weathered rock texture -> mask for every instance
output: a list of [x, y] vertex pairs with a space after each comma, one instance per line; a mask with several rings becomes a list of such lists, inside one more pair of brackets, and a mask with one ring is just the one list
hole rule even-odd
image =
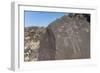
[[55, 58], [56, 50], [56, 46], [54, 45], [56, 45], [55, 41], [55, 37], [52, 31], [50, 30], [52, 29], [47, 28], [46, 31], [46, 33], [42, 35], [42, 37], [40, 41], [41, 41], [40, 45], [39, 52], [38, 60], [54, 60]]
[[65, 15], [60, 18], [56, 20], [51, 23], [50, 24], [47, 28], [41, 28], [35, 27], [25, 28], [25, 44], [24, 57], [25, 61], [32, 61], [36, 60], [40, 61], [45, 60], [56, 60], [73, 59], [79, 59], [90, 58], [90, 15], [88, 14], [74, 14], [76, 13], [73, 14]]
[[54, 35], [56, 39], [55, 41], [56, 45], [55, 44], [56, 48], [56, 53], [55, 58], [56, 60], [65, 59], [77, 59], [82, 58], [80, 59], [85, 58], [89, 58], [90, 56], [90, 24], [88, 20], [87, 22], [87, 18], [82, 14], [73, 14], [75, 15], [68, 16], [64, 16], [59, 19], [57, 19], [57, 20], [53, 22], [48, 26], [54, 34]]
[[24, 32], [24, 47], [25, 45], [24, 50], [24, 60], [25, 62], [30, 61], [34, 61], [38, 60], [38, 54], [39, 56], [38, 50], [40, 47], [40, 41], [41, 35], [45, 34], [46, 29], [43, 27], [25, 27]]

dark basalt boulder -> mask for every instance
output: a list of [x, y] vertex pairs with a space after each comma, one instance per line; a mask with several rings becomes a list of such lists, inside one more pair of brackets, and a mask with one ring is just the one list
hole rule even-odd
[[40, 61], [45, 60], [55, 60], [56, 48], [55, 44], [56, 46], [55, 39], [53, 32], [52, 33], [51, 29], [47, 28], [45, 34], [43, 34], [40, 40], [40, 47], [38, 52], [39, 52], [38, 60]]
[[77, 59], [82, 58], [80, 59], [85, 58], [90, 58], [90, 24], [88, 20], [87, 22], [87, 18], [82, 14], [74, 14], [76, 15], [68, 16], [64, 16], [59, 19], [58, 19], [50, 24], [48, 27], [53, 33], [56, 39], [55, 40], [56, 53], [55, 58], [56, 60], [65, 59]]

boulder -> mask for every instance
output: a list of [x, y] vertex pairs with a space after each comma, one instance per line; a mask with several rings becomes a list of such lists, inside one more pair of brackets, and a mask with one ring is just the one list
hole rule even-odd
[[45, 34], [42, 35], [40, 40], [40, 44], [39, 53], [38, 60], [40, 61], [44, 60], [42, 61], [47, 60], [55, 60], [56, 49], [55, 44], [56, 46], [55, 42], [55, 38], [53, 32], [50, 30], [52, 29], [46, 28], [46, 30]]
[[59, 19], [58, 19], [51, 23], [48, 27], [53, 33], [55, 38], [56, 38], [55, 41], [56, 53], [55, 58], [56, 60], [67, 59], [75, 59], [90, 58], [90, 24], [87, 20], [85, 16], [82, 14], [77, 14], [70, 16], [66, 16], [66, 15], [62, 17]]

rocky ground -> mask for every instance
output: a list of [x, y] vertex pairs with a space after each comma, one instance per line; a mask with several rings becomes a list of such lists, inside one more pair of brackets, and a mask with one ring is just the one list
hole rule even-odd
[[35, 27], [25, 27], [24, 32], [24, 47], [25, 45], [24, 50], [24, 61], [36, 61], [38, 57], [38, 50], [40, 47], [40, 41], [41, 35], [45, 33], [45, 28], [43, 27], [37, 27], [33, 26]]
[[78, 14], [72, 13], [74, 14], [65, 15], [49, 24], [49, 26], [45, 28], [43, 27], [25, 27], [24, 34], [25, 38], [24, 39], [24, 46], [25, 44], [24, 53], [24, 60], [25, 62], [30, 61], [34, 61], [51, 60], [55, 60], [72, 59], [79, 59], [90, 58], [90, 15], [88, 14]]

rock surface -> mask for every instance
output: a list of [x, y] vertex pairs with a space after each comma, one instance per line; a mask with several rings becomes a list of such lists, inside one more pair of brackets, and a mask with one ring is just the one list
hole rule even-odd
[[40, 44], [39, 53], [38, 60], [54, 60], [55, 58], [56, 50], [56, 46], [54, 45], [56, 45], [55, 41], [55, 37], [52, 31], [48, 28], [46, 28], [46, 32], [43, 36], [42, 34], [42, 37], [40, 41], [41, 43]]
[[48, 26], [52, 31], [53, 32], [56, 39], [55, 43], [57, 44], [55, 44], [56, 48], [56, 53], [55, 58], [56, 60], [65, 59], [77, 59], [82, 58], [80, 59], [85, 58], [90, 58], [90, 24], [87, 20], [85, 16], [84, 18], [84, 15], [80, 14], [74, 14], [76, 15], [68, 16], [64, 16], [59, 19], [57, 19], [57, 20], [53, 22]]
[[41, 34], [42, 36], [45, 32], [47, 30], [43, 27], [37, 27], [33, 26], [35, 27], [25, 27], [24, 32], [24, 38], [25, 36], [24, 41], [24, 47], [25, 45], [24, 50], [24, 60], [25, 62], [30, 61], [34, 61], [38, 60], [38, 53], [39, 55], [38, 50], [40, 47], [40, 42]]
[[38, 60], [36, 61], [49, 60], [58, 60], [75, 59], [79, 59], [90, 58], [90, 15], [88, 14], [74, 14], [76, 13], [73, 14], [65, 15], [49, 24], [49, 26], [45, 28], [41, 27], [29, 27], [25, 28], [25, 42], [24, 57], [24, 61], [33, 61]]

